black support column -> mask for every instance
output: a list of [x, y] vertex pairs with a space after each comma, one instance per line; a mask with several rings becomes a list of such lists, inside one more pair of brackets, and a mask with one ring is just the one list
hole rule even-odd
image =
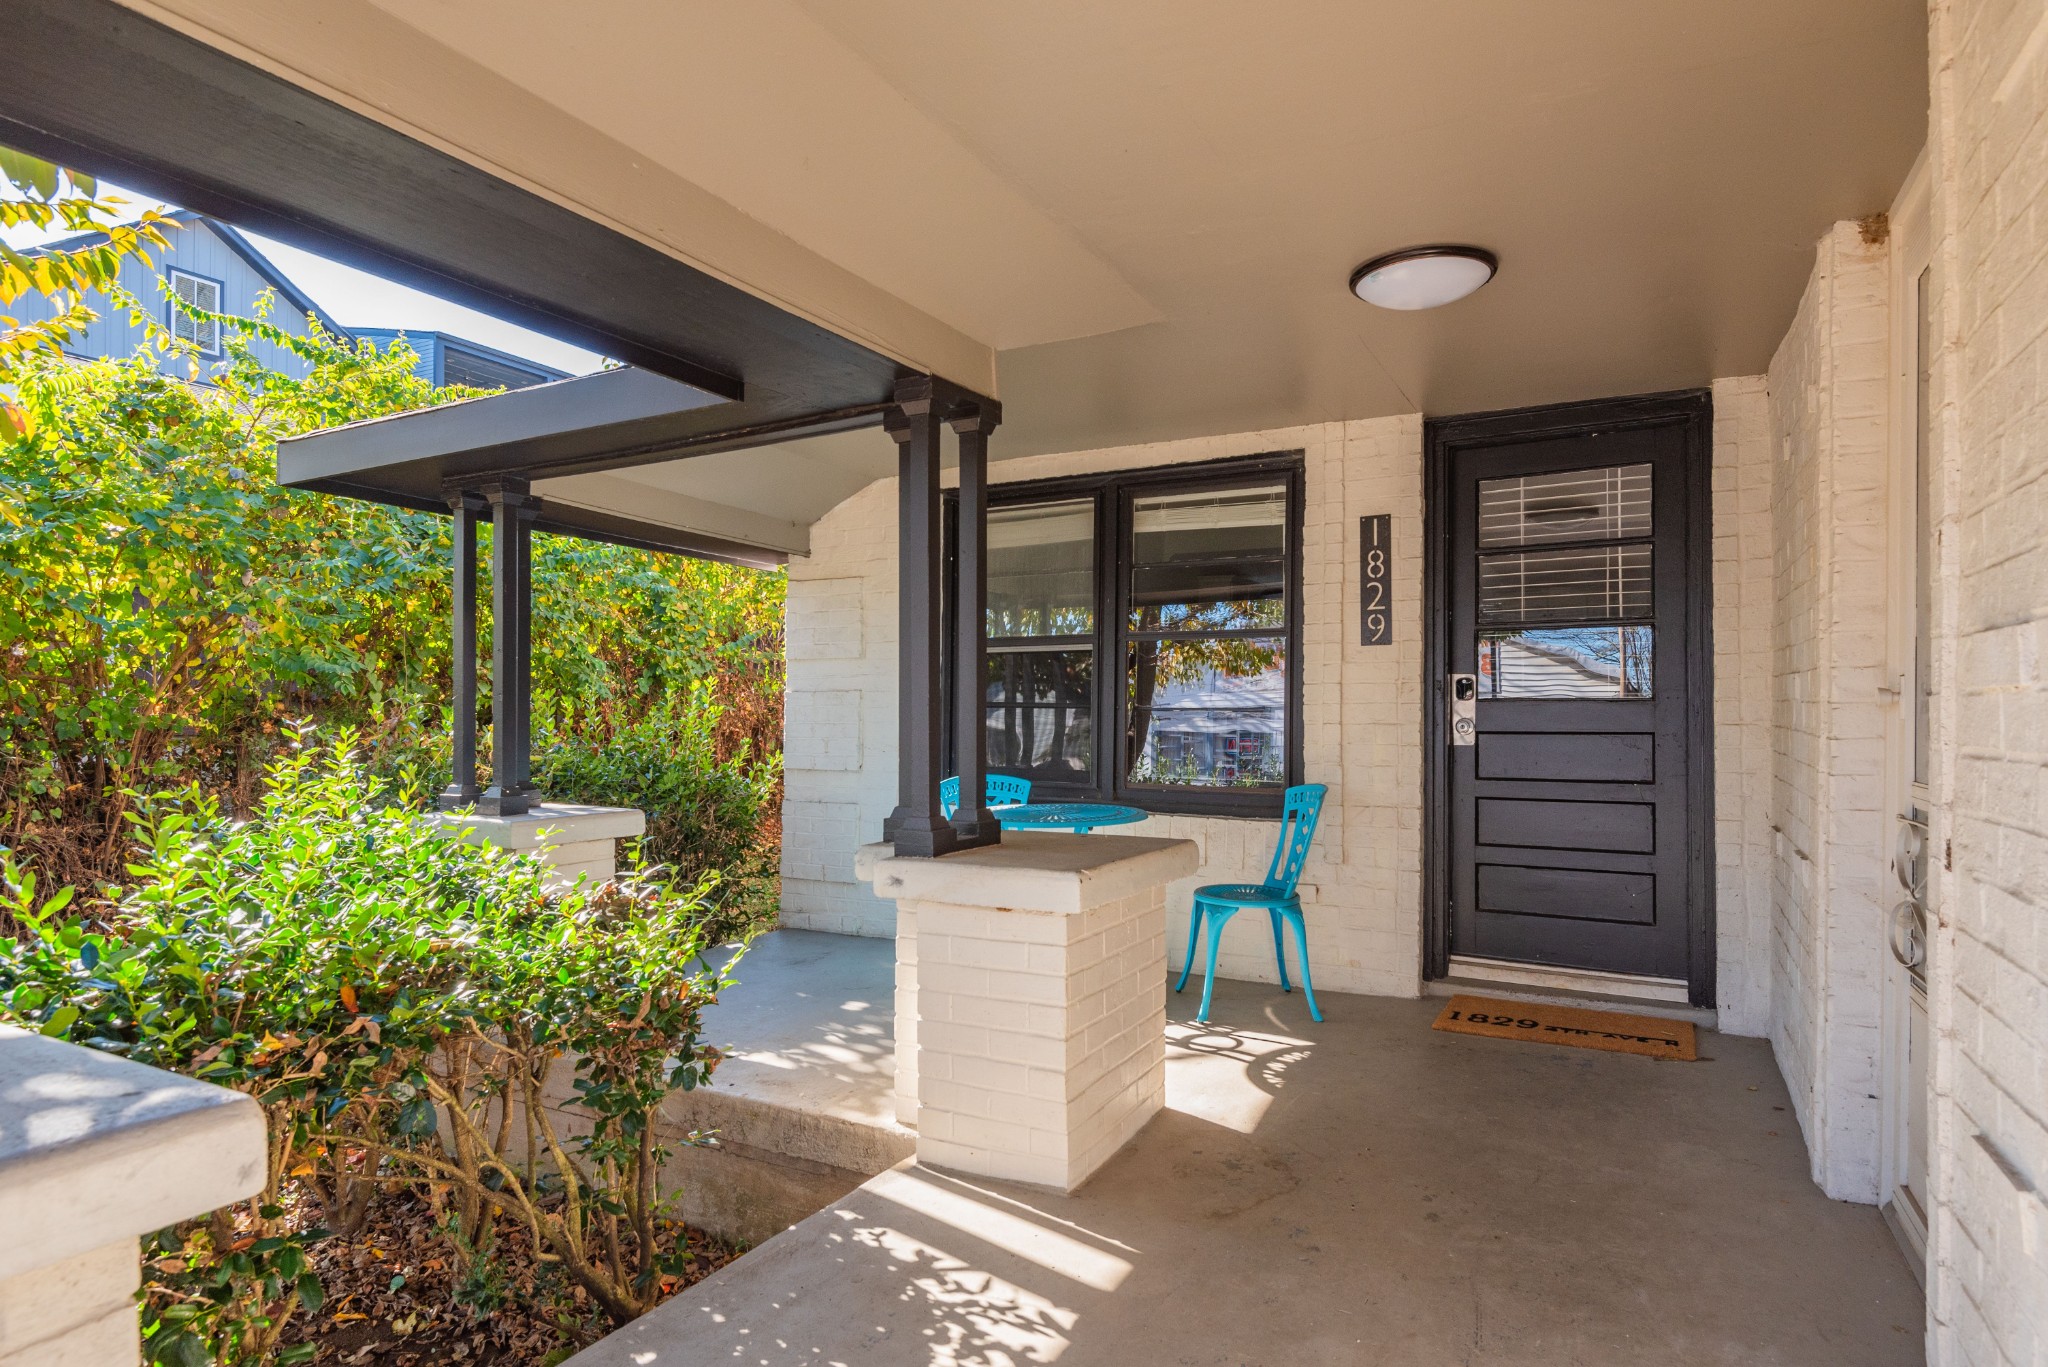
[[987, 438], [1001, 418], [995, 402], [976, 400], [957, 405], [949, 419], [957, 438], [959, 484], [955, 629], [952, 658], [955, 662], [953, 738], [961, 796], [952, 821], [961, 846], [999, 843], [1000, 823], [987, 809], [985, 800], [986, 738], [987, 459]]
[[[983, 787], [985, 738], [980, 716], [981, 682], [985, 669], [986, 437], [1000, 419], [998, 406], [927, 375], [900, 379], [884, 426], [899, 445], [899, 723], [898, 734], [899, 802], [883, 828], [897, 855], [927, 857], [1000, 841], [1000, 826], [987, 812]], [[960, 439], [963, 476], [960, 546], [962, 604], [954, 649], [961, 665], [953, 717], [946, 716], [941, 675], [943, 566], [939, 475], [941, 435], [950, 424]], [[962, 801], [955, 821], [946, 819], [939, 804], [943, 742], [949, 720], [955, 725], [956, 750], [962, 767]]]
[[531, 524], [540, 511], [540, 500], [531, 497], [527, 480], [507, 477], [481, 483], [479, 491], [490, 507], [493, 526], [492, 587], [493, 633], [493, 708], [492, 783], [479, 797], [477, 811], [491, 815], [518, 815], [531, 808], [534, 791], [530, 776], [531, 713]]
[[451, 781], [438, 797], [441, 808], [472, 807], [482, 795], [476, 777], [477, 704], [477, 535], [485, 500], [477, 493], [451, 490], [448, 498], [453, 515], [452, 554], [453, 571], [451, 624], [453, 753]]
[[939, 474], [943, 418], [930, 376], [900, 380], [885, 427], [899, 445], [899, 720], [898, 735], [899, 801], [883, 828], [897, 855], [934, 856], [961, 847], [954, 830], [941, 813], [938, 796], [943, 718], [940, 666], [942, 561]]

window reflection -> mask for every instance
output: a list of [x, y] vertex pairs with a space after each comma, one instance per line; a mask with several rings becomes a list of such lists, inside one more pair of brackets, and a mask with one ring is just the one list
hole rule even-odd
[[1643, 626], [1588, 626], [1580, 627], [1481, 633], [1478, 641], [1479, 689], [1481, 699], [1635, 699], [1652, 697], [1654, 628]]
[[1278, 786], [1284, 783], [1286, 752], [1285, 710], [1286, 654], [1283, 638], [1237, 638], [1134, 641], [1129, 648], [1127, 778], [1131, 783], [1218, 787]]
[[1094, 540], [1095, 506], [1092, 499], [996, 508], [988, 513], [987, 630], [989, 638], [1084, 636], [1094, 631]]
[[1278, 484], [1140, 496], [1132, 499], [1125, 693], [1125, 781], [1132, 784], [1201, 787], [1259, 787], [1283, 785], [1286, 768], [1286, 649], [1287, 607], [1287, 487]]
[[992, 768], [1026, 777], [1036, 782], [1071, 783], [1088, 781], [1093, 767], [1093, 652], [1085, 647], [1059, 650], [1000, 650], [988, 655], [985, 693], [988, 763]]
[[1133, 500], [1130, 582], [1130, 627], [1135, 630], [1271, 630], [1285, 625], [1286, 489], [1282, 486], [1139, 497]]

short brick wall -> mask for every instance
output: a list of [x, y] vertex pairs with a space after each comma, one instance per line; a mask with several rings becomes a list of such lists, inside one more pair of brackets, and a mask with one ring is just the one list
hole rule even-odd
[[1037, 915], [934, 903], [916, 903], [920, 962], [918, 986], [919, 1160], [977, 1174], [1011, 1177], [1071, 1189], [1126, 1143], [1163, 1104], [1165, 1020], [1165, 897], [1160, 886], [1073, 916]]

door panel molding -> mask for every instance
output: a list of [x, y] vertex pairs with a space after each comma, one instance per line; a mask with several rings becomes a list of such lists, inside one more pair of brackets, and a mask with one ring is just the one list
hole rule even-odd
[[[1708, 390], [1687, 390], [1431, 419], [1425, 423], [1425, 546], [1423, 688], [1425, 764], [1423, 773], [1424, 977], [1448, 977], [1450, 952], [1450, 754], [1444, 682], [1450, 663], [1449, 564], [1452, 540], [1452, 463], [1465, 447], [1515, 448], [1489, 462], [1488, 478], [1543, 468], [1559, 454], [1559, 445], [1591, 434], [1649, 427], [1676, 427], [1682, 435], [1687, 516], [1683, 530], [1687, 638], [1685, 719], [1687, 826], [1684, 832], [1689, 920], [1687, 984], [1692, 1005], [1711, 1008], [1716, 990], [1716, 923], [1713, 880], [1713, 847], [1711, 395]], [[1617, 712], [1617, 725], [1601, 738], [1634, 744], [1654, 766], [1654, 755]], [[1501, 765], [1517, 762], [1511, 753], [1486, 764], [1486, 743], [1515, 733], [1492, 730], [1480, 734], [1478, 762], [1505, 776]], [[1609, 795], [1591, 781], [1573, 794], [1591, 799]], [[1539, 725], [1542, 702], [1520, 702]]]

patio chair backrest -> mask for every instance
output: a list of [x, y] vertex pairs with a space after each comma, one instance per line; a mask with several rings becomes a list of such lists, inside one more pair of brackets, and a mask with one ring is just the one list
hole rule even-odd
[[[984, 791], [986, 804], [991, 806], [1027, 803], [1030, 799], [1031, 784], [1028, 779], [989, 772], [985, 777]], [[953, 816], [959, 804], [960, 781], [957, 775], [941, 780], [939, 793], [942, 815], [949, 819]]]
[[1306, 784], [1288, 788], [1284, 796], [1282, 821], [1273, 861], [1265, 881], [1267, 886], [1278, 890], [1283, 896], [1293, 894], [1306, 862], [1326, 791], [1326, 785]]
[[985, 777], [985, 793], [987, 802], [990, 806], [1024, 804], [1030, 801], [1032, 783], [1028, 779], [1007, 775], [990, 773]]

